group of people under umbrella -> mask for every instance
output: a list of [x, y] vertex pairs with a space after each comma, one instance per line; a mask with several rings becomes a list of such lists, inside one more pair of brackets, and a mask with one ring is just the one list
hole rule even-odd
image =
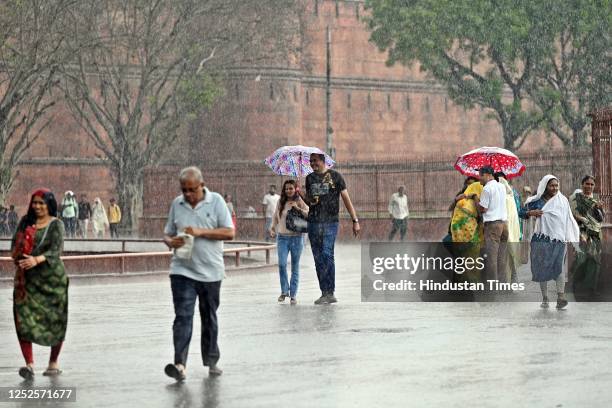
[[[541, 308], [549, 307], [547, 281], [555, 281], [557, 297], [557, 309], [564, 309], [567, 305], [565, 290], [566, 277], [570, 280], [574, 293], [585, 293], [596, 296], [601, 262], [601, 225], [604, 219], [603, 203], [594, 196], [595, 178], [588, 174], [582, 178], [581, 187], [567, 198], [560, 190], [560, 181], [556, 176], [549, 174], [541, 178], [535, 195], [528, 197], [524, 202], [508, 180], [523, 175], [525, 168], [516, 155], [507, 150], [494, 147], [483, 147], [460, 156], [454, 167], [467, 177], [451, 208], [452, 216], [446, 241], [452, 241], [454, 255], [475, 258], [486, 254], [486, 267], [484, 271], [472, 268], [462, 275], [455, 275], [456, 279], [471, 282], [480, 282], [490, 279], [496, 279], [501, 282], [518, 282], [517, 272], [521, 262], [521, 241], [529, 241], [532, 281], [539, 282], [542, 295]], [[575, 259], [572, 266], [568, 268], [569, 247], [574, 247]], [[497, 202], [491, 198], [491, 191], [496, 192], [503, 198]]]

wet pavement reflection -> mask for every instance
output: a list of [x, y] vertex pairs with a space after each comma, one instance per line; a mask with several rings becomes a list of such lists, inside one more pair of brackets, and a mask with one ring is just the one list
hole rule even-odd
[[[59, 361], [65, 373], [54, 381], [42, 376], [50, 349], [34, 345], [36, 377], [32, 384], [24, 384], [16, 373], [22, 362], [11, 315], [11, 289], [0, 289], [0, 385], [12, 387], [77, 387], [77, 403], [51, 404], [57, 407], [262, 407], [279, 406], [302, 407], [380, 407], [434, 406], [457, 407], [608, 407], [611, 399], [612, 367], [612, 303], [570, 303], [568, 311], [542, 310], [537, 302], [489, 303], [360, 303], [359, 245], [338, 245], [337, 305], [313, 306], [319, 294], [311, 253], [304, 252], [298, 305], [277, 304], [278, 276], [275, 270], [230, 273], [223, 285], [219, 315], [222, 377], [210, 378], [201, 363], [199, 347], [199, 318], [194, 319], [194, 331], [187, 364], [187, 380], [180, 385], [164, 375], [163, 367], [172, 360], [172, 304], [168, 278], [159, 276], [127, 281], [119, 279], [98, 283], [76, 282], [71, 286], [68, 335]], [[0, 406], [41, 406], [31, 401]]]

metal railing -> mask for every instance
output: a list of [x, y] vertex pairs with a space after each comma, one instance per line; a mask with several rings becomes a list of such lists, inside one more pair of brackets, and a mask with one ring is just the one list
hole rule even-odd
[[[126, 259], [130, 258], [151, 257], [171, 257], [173, 253], [169, 250], [167, 251], [137, 252], [124, 252], [105, 254], [77, 255], [68, 255], [60, 257], [64, 261], [76, 261], [93, 260], [116, 259], [120, 259], [120, 273], [123, 274], [126, 272]], [[256, 252], [260, 251], [265, 252], [265, 264], [269, 266], [271, 259], [270, 251], [277, 249], [275, 244], [253, 241], [229, 241], [233, 244], [242, 245], [247, 245], [234, 248], [225, 248], [223, 251], [224, 255], [229, 254], [234, 254], [235, 266], [239, 267], [241, 263], [240, 255], [246, 252], [249, 258], [252, 252]], [[13, 262], [12, 257], [0, 257], [0, 262]], [[148, 242], [163, 242], [158, 240], [140, 240]], [[125, 241], [122, 247], [125, 248]]]

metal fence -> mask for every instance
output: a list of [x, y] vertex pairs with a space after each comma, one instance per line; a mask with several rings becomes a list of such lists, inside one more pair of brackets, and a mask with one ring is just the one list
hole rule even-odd
[[[335, 167], [345, 178], [352, 201], [361, 218], [388, 218], [388, 200], [401, 184], [406, 187], [412, 217], [432, 217], [448, 215], [447, 208], [463, 184], [464, 177], [452, 167], [458, 156], [432, 155], [417, 160], [398, 157], [391, 157], [371, 163], [338, 163]], [[261, 201], [270, 184], [276, 185], [279, 192], [285, 177], [276, 176], [262, 163], [228, 163], [222, 167], [208, 168], [203, 167], [207, 187], [214, 191], [231, 194], [239, 216], [247, 216], [251, 206], [260, 217], [262, 208]], [[523, 152], [518, 155], [527, 168], [523, 176], [512, 181], [519, 190], [528, 184], [534, 193], [540, 179], [547, 174], [553, 174], [559, 178], [562, 192], [568, 195], [578, 188], [583, 175], [592, 173], [592, 149], [588, 146], [578, 149]], [[147, 174], [145, 186], [145, 216], [166, 216], [170, 200], [179, 193], [176, 183], [177, 166], [171, 170], [167, 167], [151, 169]]]

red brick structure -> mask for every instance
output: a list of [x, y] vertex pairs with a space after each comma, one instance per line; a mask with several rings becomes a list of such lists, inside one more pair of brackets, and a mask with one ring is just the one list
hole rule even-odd
[[[495, 121], [486, 117], [487, 112], [480, 109], [466, 110], [453, 104], [441, 86], [427, 79], [418, 67], [385, 66], [386, 54], [380, 52], [369, 41], [369, 34], [361, 18], [364, 14], [364, 5], [361, 1], [305, 0], [308, 4], [302, 61], [298, 65], [289, 63], [282, 66], [236, 68], [229, 73], [225, 96], [199, 118], [189, 125], [189, 129], [169, 154], [173, 165], [195, 164], [204, 167], [226, 168], [231, 175], [231, 168], [241, 169], [245, 163], [259, 162], [279, 146], [289, 144], [304, 144], [325, 147], [325, 34], [327, 25], [331, 28], [332, 110], [333, 143], [339, 162], [383, 162], [391, 159], [407, 161], [418, 160], [432, 153], [458, 154], [480, 145], [500, 145], [502, 141], [501, 130]], [[22, 213], [29, 193], [36, 186], [45, 185], [60, 193], [69, 189], [79, 194], [85, 191], [91, 199], [99, 195], [106, 204], [114, 193], [114, 181], [102, 157], [67, 111], [59, 102], [54, 122], [28, 154], [27, 160], [19, 169], [20, 173], [7, 204], [16, 204]], [[147, 189], [143, 210], [146, 216], [160, 216], [160, 207], [152, 207], [148, 203], [158, 201], [160, 196]], [[531, 146], [551, 146], [542, 135], [534, 135]], [[223, 180], [213, 180], [213, 184], [223, 184]], [[160, 188], [169, 188], [161, 182]]]

